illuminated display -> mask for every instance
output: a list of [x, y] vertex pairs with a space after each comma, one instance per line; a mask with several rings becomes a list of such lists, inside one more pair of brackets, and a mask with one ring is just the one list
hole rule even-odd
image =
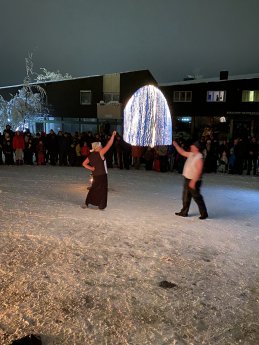
[[160, 145], [172, 145], [172, 123], [170, 111], [166, 100], [163, 94], [156, 86], [148, 85], [137, 90], [129, 100], [124, 110], [124, 132], [123, 137], [125, 141], [135, 146], [150, 146], [152, 147]]

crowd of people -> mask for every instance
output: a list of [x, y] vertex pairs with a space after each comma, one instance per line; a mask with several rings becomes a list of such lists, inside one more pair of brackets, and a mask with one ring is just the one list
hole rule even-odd
[[[82, 164], [88, 156], [93, 142], [101, 142], [103, 148], [112, 136], [106, 133], [94, 133], [90, 131], [80, 133], [76, 132], [72, 135], [71, 133], [59, 131], [56, 134], [53, 129], [48, 133], [38, 133], [34, 136], [28, 129], [24, 132], [19, 131], [13, 131], [10, 125], [6, 125], [5, 130], [0, 135], [0, 164], [13, 165], [35, 165], [83, 166]], [[206, 133], [202, 133], [199, 140], [204, 161], [204, 173], [218, 172], [236, 174], [258, 175], [258, 158], [259, 146], [256, 137], [239, 137], [229, 141], [226, 139], [219, 140], [214, 136], [213, 131]], [[105, 156], [108, 168], [131, 169], [129, 168], [152, 170], [161, 172], [174, 171], [182, 173], [186, 157], [179, 154], [173, 145], [150, 147], [145, 147], [133, 146], [125, 142], [120, 134], [116, 133], [113, 144]], [[189, 150], [190, 142], [182, 137], [175, 139], [184, 150]]]

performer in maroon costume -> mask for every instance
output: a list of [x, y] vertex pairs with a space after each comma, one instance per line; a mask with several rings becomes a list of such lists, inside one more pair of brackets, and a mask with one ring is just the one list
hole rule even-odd
[[108, 184], [107, 173], [107, 169], [105, 157], [105, 153], [109, 150], [113, 143], [115, 135], [116, 135], [116, 131], [114, 131], [111, 137], [105, 146], [103, 148], [100, 142], [92, 142], [92, 148], [91, 152], [88, 157], [84, 160], [83, 165], [86, 169], [92, 170], [93, 180], [92, 185], [87, 195], [85, 202], [82, 206], [82, 208], [86, 208], [90, 205], [97, 206], [100, 210], [104, 210], [107, 206]]

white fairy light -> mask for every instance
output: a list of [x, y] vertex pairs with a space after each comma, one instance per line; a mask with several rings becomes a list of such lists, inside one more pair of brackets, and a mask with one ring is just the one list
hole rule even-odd
[[147, 85], [137, 90], [129, 100], [124, 110], [124, 133], [123, 137], [125, 141], [135, 146], [150, 146], [152, 147], [160, 145], [170, 145], [172, 142], [172, 121], [170, 111], [166, 100], [162, 92], [156, 87], [152, 85]]

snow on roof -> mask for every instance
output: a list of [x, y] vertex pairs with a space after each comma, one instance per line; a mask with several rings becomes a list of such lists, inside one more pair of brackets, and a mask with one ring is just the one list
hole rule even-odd
[[[219, 82], [232, 80], [236, 80], [249, 79], [259, 78], [259, 73], [255, 73], [251, 74], [239, 75], [235, 75], [233, 76], [229, 75], [227, 79], [222, 79], [222, 80], [218, 77], [205, 78], [193, 79], [186, 80], [174, 82], [162, 83], [158, 83], [159, 88], [160, 87], [166, 86], [183, 85], [196, 84], [200, 83]], [[111, 74], [121, 74], [139, 72], [144, 71], [148, 71], [152, 74], [149, 70], [145, 69], [141, 70], [127, 71], [121, 72], [107, 73], [102, 75], [98, 75], [84, 76], [71, 78], [67, 79], [67, 78], [57, 80], [34, 82], [30, 83], [30, 85], [37, 85], [49, 83], [60, 82], [71, 80], [76, 80], [89, 78], [98, 77]], [[17, 88], [24, 86], [23, 82], [22, 84], [13, 85], [0, 87], [0, 89]]]
[[[38, 81], [32, 82], [28, 84], [31, 85], [39, 85], [43, 84], [59, 82], [83, 79], [97, 77], [99, 77], [112, 74], [120, 74], [133, 73], [145, 71], [149, 71], [149, 72], [152, 76], [152, 73], [147, 69], [143, 69], [139, 70], [129, 71], [120, 72], [108, 73], [100, 75], [94, 75], [77, 77], [67, 78], [54, 80]], [[24, 83], [21, 84], [5, 86], [1, 86], [0, 89], [16, 88], [23, 87], [24, 85]], [[154, 76], [153, 78], [155, 79]]]
[[238, 75], [230, 76], [229, 75], [227, 79], [222, 79], [222, 80], [218, 77], [207, 78], [193, 79], [175, 82], [163, 83], [159, 83], [159, 87], [164, 86], [183, 85], [196, 84], [200, 83], [219, 82], [232, 80], [236, 80], [249, 79], [259, 78], [259, 73], [253, 73], [255, 74]]

